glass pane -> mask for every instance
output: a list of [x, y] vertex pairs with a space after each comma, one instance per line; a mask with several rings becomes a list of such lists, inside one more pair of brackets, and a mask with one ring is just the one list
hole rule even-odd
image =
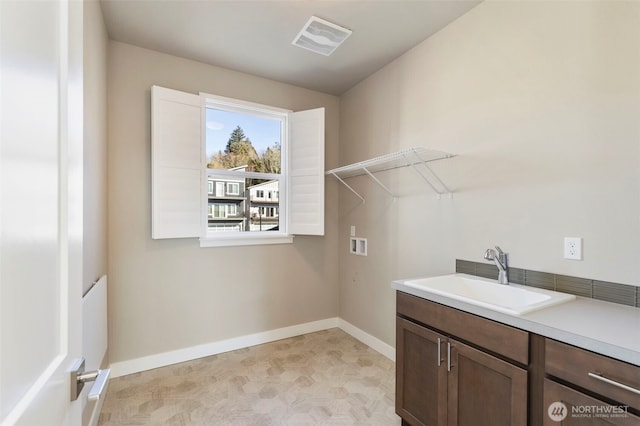
[[280, 202], [278, 197], [267, 198], [266, 194], [277, 192], [279, 187], [279, 180], [272, 180], [270, 181], [265, 181], [253, 185], [248, 188], [250, 203], [249, 229], [252, 231], [260, 231], [279, 230], [279, 218]]
[[208, 176], [208, 186], [216, 188], [215, 193], [208, 193], [208, 230], [215, 232], [247, 232], [280, 231], [280, 200], [279, 196], [280, 180], [243, 179], [233, 178], [213, 174]]
[[210, 108], [206, 108], [206, 151], [208, 167], [215, 169], [236, 169], [243, 171], [280, 174], [281, 169], [281, 136], [282, 120], [268, 118], [247, 114], [226, 111]]

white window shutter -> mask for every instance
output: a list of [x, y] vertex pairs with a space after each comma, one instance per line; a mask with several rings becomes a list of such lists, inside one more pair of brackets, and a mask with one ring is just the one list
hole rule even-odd
[[202, 176], [203, 172], [202, 161], [201, 121], [202, 113], [200, 96], [159, 87], [154, 85], [151, 90], [152, 108], [152, 239], [198, 237], [201, 233], [201, 214]]
[[324, 139], [324, 108], [290, 113], [288, 118], [289, 128], [289, 226], [288, 233], [298, 235], [324, 235], [324, 147], [325, 143]]

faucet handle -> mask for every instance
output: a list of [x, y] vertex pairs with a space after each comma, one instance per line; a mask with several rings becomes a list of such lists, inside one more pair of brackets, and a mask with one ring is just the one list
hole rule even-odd
[[505, 254], [500, 247], [496, 245], [495, 248], [497, 251], [499, 255], [503, 255]]
[[496, 254], [494, 250], [492, 249], [488, 249], [485, 251], [484, 258], [484, 259], [492, 261], [493, 260], [494, 260]]

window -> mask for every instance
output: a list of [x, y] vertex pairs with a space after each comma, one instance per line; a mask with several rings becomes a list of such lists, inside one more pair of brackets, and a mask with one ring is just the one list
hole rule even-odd
[[224, 197], [225, 195], [225, 183], [223, 182], [216, 182], [216, 189], [215, 193], [216, 197]]
[[209, 216], [215, 218], [224, 218], [236, 216], [238, 215], [238, 208], [237, 204], [211, 204], [208, 206]]
[[226, 216], [226, 210], [225, 205], [214, 205], [214, 217], [219, 218], [225, 218]]
[[[269, 238], [273, 237], [275, 231], [286, 230], [285, 217], [280, 221], [279, 217], [273, 214], [269, 215], [258, 208], [264, 202], [275, 203], [280, 205], [280, 201], [266, 200], [264, 196], [280, 188], [286, 188], [286, 172], [284, 168], [287, 151], [287, 112], [279, 109], [261, 106], [231, 105], [215, 97], [206, 99], [205, 118], [207, 123], [205, 136], [207, 173], [211, 178], [226, 182], [226, 196], [240, 198], [249, 210], [249, 214], [237, 215], [245, 224], [240, 232], [260, 234], [269, 231]], [[217, 223], [209, 223], [209, 227], [216, 227]]]
[[[220, 246], [290, 242], [295, 234], [324, 235], [324, 109], [296, 112], [205, 94], [195, 95], [152, 86], [152, 239], [200, 237], [200, 246]], [[235, 123], [230, 118], [244, 117], [255, 123], [269, 124], [277, 130], [278, 137], [271, 136], [268, 142], [260, 142], [257, 130], [247, 124]], [[207, 133], [223, 127], [227, 133], [226, 140], [212, 140]], [[261, 205], [254, 205], [252, 199], [261, 198]]]
[[239, 184], [237, 183], [227, 183], [227, 194], [230, 195], [238, 195], [240, 194], [239, 189]]

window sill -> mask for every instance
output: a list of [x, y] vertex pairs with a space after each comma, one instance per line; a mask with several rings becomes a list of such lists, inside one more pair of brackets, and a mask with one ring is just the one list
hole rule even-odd
[[217, 235], [209, 235], [200, 238], [200, 247], [219, 247], [242, 246], [258, 245], [281, 244], [288, 244], [293, 243], [293, 235], [274, 233], [276, 234], [268, 234], [240, 235], [236, 234], [232, 235], [222, 235], [222, 233]]

